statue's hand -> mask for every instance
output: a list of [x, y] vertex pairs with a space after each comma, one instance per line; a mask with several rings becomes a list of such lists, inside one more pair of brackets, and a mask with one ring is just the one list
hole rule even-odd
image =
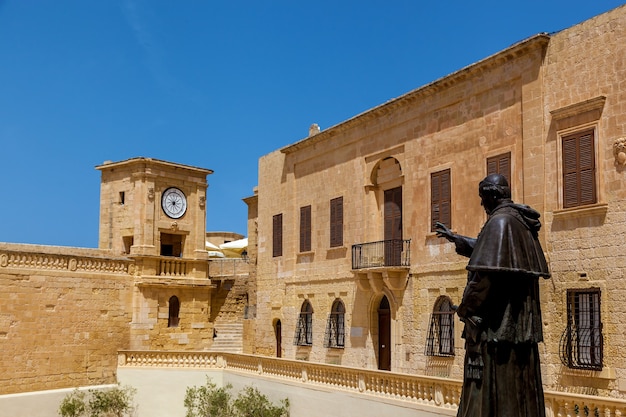
[[435, 225], [435, 231], [437, 236], [445, 238], [450, 241], [454, 241], [454, 238], [455, 234], [441, 222], [436, 222]]

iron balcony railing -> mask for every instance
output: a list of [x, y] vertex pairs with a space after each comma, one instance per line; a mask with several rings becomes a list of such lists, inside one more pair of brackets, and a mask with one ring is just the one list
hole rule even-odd
[[380, 241], [356, 244], [352, 246], [352, 269], [376, 268], [387, 267], [410, 267], [410, 240], [391, 239]]

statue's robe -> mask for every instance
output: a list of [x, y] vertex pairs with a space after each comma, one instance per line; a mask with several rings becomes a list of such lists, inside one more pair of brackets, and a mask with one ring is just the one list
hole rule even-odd
[[545, 409], [537, 343], [543, 340], [538, 277], [549, 278], [550, 274], [538, 237], [540, 226], [539, 213], [529, 207], [506, 200], [491, 212], [477, 239], [462, 237], [456, 241], [457, 252], [470, 258], [467, 267], [469, 279], [456, 313], [466, 325], [462, 336], [466, 339], [466, 352], [463, 388], [458, 413], [458, 417], [545, 417]]

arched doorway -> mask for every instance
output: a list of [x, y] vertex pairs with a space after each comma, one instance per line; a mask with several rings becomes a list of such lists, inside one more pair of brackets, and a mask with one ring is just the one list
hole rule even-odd
[[276, 349], [276, 357], [281, 359], [282, 355], [282, 328], [281, 321], [277, 319], [275, 326]]
[[383, 296], [378, 308], [378, 369], [391, 371], [391, 313], [389, 301], [386, 296]]

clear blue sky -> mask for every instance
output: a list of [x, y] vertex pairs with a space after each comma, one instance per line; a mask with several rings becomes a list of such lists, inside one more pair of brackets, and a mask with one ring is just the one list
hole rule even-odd
[[94, 167], [106, 160], [118, 161], [142, 155], [215, 170], [209, 177], [207, 229], [246, 234], [247, 207], [241, 199], [251, 195], [257, 182], [257, 163], [260, 156], [306, 137], [312, 122], [324, 129], [486, 57], [536, 33], [559, 31], [623, 4], [612, 0], [463, 1], [273, 0], [228, 1], [156, 0], [0, 0], [0, 175], [3, 193], [0, 202], [0, 241], [86, 247], [97, 247], [100, 176]]

